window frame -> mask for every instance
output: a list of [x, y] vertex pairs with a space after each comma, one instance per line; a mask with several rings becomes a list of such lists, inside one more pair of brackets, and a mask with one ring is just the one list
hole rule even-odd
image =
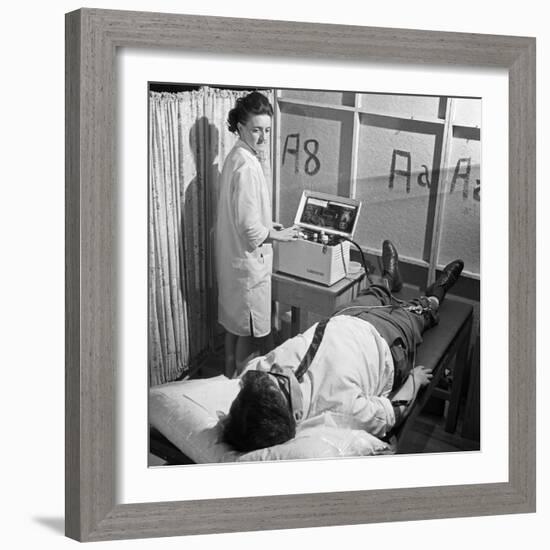
[[[438, 260], [440, 252], [444, 210], [446, 194], [437, 192], [448, 185], [444, 175], [451, 153], [451, 144], [455, 130], [467, 134], [469, 139], [480, 141], [481, 133], [478, 126], [472, 126], [453, 119], [454, 115], [454, 97], [438, 96], [440, 101], [438, 116], [431, 119], [426, 117], [414, 120], [391, 114], [384, 115], [370, 110], [362, 106], [361, 101], [366, 92], [343, 92], [354, 94], [354, 105], [340, 105], [295, 98], [287, 98], [283, 96], [284, 89], [276, 88], [274, 92], [273, 171], [273, 217], [279, 222], [281, 210], [280, 198], [281, 180], [281, 121], [283, 105], [295, 105], [301, 107], [352, 113], [352, 145], [350, 173], [351, 177], [346, 196], [350, 198], [356, 198], [357, 189], [360, 129], [365, 120], [370, 119], [375, 126], [384, 128], [396, 123], [409, 127], [424, 126], [434, 132], [423, 132], [435, 136], [433, 173], [428, 210], [429, 223], [426, 228], [424, 252], [424, 259], [400, 257], [403, 267], [402, 271], [406, 280], [417, 286], [424, 288], [434, 281], [444, 266]], [[469, 299], [479, 301], [480, 273], [464, 270], [463, 275], [464, 282], [456, 288], [457, 295]], [[359, 243], [369, 262], [373, 265], [377, 264], [381, 255], [381, 249], [370, 247], [363, 243]], [[416, 94], [390, 94], [394, 95], [418, 95]], [[313, 92], [317, 90], [303, 90]], [[415, 129], [408, 129], [409, 133]], [[345, 189], [339, 189], [339, 193]]]

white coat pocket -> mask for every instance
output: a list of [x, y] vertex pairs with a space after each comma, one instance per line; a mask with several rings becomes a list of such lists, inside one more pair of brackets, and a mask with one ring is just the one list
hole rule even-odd
[[247, 274], [247, 287], [249, 290], [253, 290], [260, 286], [269, 284], [271, 278], [273, 257], [271, 248], [264, 245], [247, 256], [243, 263]]

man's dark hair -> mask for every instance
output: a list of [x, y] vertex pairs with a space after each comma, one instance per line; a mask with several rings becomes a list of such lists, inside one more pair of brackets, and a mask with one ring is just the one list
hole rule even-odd
[[228, 415], [223, 422], [223, 428], [222, 439], [240, 452], [248, 452], [286, 442], [295, 436], [296, 428], [296, 423], [285, 396], [273, 386], [273, 381], [268, 373], [257, 371], [247, 371], [242, 378], [242, 387], [232, 404]]

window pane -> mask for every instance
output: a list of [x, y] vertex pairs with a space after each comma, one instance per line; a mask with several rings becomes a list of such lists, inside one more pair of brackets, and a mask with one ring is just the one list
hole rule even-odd
[[314, 91], [302, 90], [294, 90], [286, 89], [281, 91], [282, 98], [289, 99], [303, 100], [317, 103], [342, 106], [354, 106], [355, 98], [355, 93], [351, 92]]
[[372, 126], [362, 123], [360, 128], [358, 170], [356, 197], [363, 202], [356, 237], [360, 243], [374, 249], [380, 250], [382, 241], [386, 239], [392, 240], [400, 252], [401, 256], [420, 260], [425, 258], [425, 242], [430, 190], [426, 182], [431, 180], [436, 136], [400, 130]]
[[282, 103], [281, 108], [280, 149], [280, 222], [286, 226], [293, 223], [303, 189], [314, 190], [335, 195], [347, 193], [349, 188], [352, 141], [352, 114], [313, 107], [304, 107]]
[[481, 99], [455, 98], [457, 99], [453, 99], [453, 124], [476, 127], [479, 128], [481, 123]]
[[438, 263], [440, 267], [457, 258], [462, 258], [465, 263], [465, 270], [479, 274], [480, 258], [480, 141], [454, 138], [451, 141], [451, 147], [448, 166], [444, 171], [445, 191], [441, 233], [441, 239]]
[[438, 118], [440, 98], [429, 96], [414, 96], [387, 94], [361, 94], [361, 109], [372, 113], [411, 119], [432, 120]]

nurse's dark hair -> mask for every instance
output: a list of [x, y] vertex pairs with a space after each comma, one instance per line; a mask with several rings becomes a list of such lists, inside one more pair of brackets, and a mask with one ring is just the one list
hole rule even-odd
[[273, 116], [273, 109], [271, 104], [267, 98], [262, 94], [256, 91], [237, 99], [235, 107], [231, 109], [228, 115], [227, 123], [229, 131], [234, 133], [238, 133], [237, 123], [246, 124], [251, 116], [260, 115], [266, 115]]
[[247, 371], [242, 378], [242, 387], [231, 405], [229, 413], [221, 422], [222, 428], [222, 440], [230, 445], [236, 450], [242, 452], [247, 452], [284, 443], [294, 437], [296, 432], [296, 422], [288, 406], [286, 399], [281, 392], [274, 388], [272, 378], [267, 373], [258, 371]]

